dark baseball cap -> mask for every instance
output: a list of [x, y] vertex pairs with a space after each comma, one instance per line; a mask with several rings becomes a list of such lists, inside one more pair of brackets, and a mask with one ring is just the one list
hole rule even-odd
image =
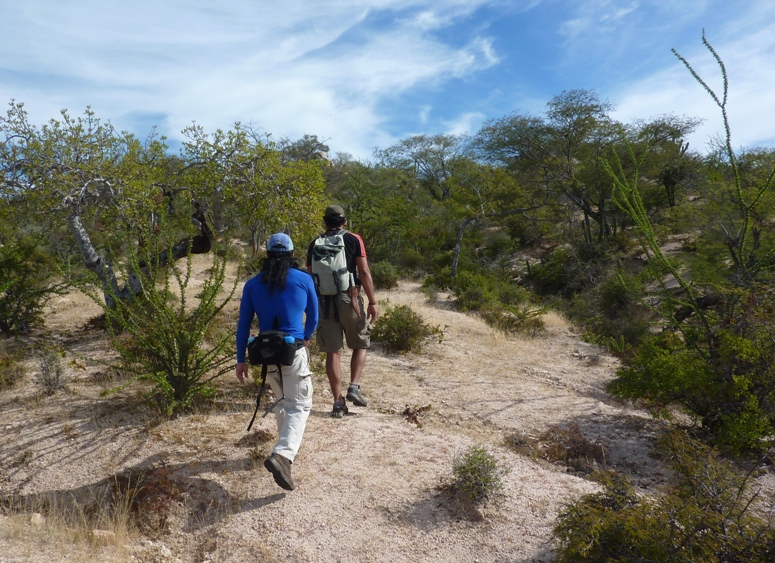
[[326, 208], [324, 215], [324, 219], [345, 220], [346, 218], [345, 211], [341, 206], [337, 205], [331, 205]]

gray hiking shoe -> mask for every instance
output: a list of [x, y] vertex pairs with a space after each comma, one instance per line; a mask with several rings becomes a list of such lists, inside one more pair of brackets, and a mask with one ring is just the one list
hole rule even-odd
[[333, 409], [331, 413], [331, 417], [336, 418], [341, 418], [348, 413], [348, 408], [345, 400], [342, 396], [341, 398], [334, 402]]
[[281, 455], [273, 453], [265, 460], [264, 464], [267, 470], [272, 473], [275, 481], [280, 487], [286, 490], [293, 490], [295, 485], [291, 477], [291, 461]]
[[359, 406], [366, 407], [367, 403], [361, 394], [360, 389], [360, 385], [354, 384], [350, 384], [346, 396], [347, 400], [351, 401], [355, 406]]

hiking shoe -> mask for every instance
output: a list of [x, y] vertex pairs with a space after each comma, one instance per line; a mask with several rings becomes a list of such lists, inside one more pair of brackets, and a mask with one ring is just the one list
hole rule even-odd
[[355, 406], [359, 406], [366, 407], [367, 403], [363, 397], [360, 392], [360, 385], [354, 384], [350, 384], [346, 396], [347, 400], [351, 401]]
[[280, 487], [286, 490], [293, 490], [295, 485], [291, 477], [291, 461], [281, 455], [273, 453], [265, 460], [264, 464], [267, 470], [272, 473], [275, 481]]
[[348, 408], [344, 398], [340, 397], [340, 400], [335, 401], [331, 415], [331, 417], [336, 418], [341, 418], [348, 413]]

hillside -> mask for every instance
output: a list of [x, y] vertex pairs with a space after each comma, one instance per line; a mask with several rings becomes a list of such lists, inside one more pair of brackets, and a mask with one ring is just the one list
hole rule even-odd
[[[70, 352], [67, 389], [43, 399], [30, 379], [0, 396], [0, 428], [4, 429], [0, 461], [0, 492], [7, 508], [14, 497], [17, 508], [0, 519], [0, 561], [312, 561], [550, 561], [554, 554], [550, 534], [561, 505], [599, 488], [597, 484], [558, 465], [520, 455], [504, 443], [514, 435], [537, 437], [551, 427], [577, 424], [584, 438], [603, 447], [606, 466], [630, 475], [641, 490], [652, 489], [664, 478], [658, 461], [648, 456], [656, 423], [646, 413], [609, 398], [603, 389], [614, 373], [616, 360], [581, 340], [562, 319], [549, 315], [547, 334], [531, 339], [506, 338], [476, 318], [453, 311], [445, 299], [429, 303], [415, 282], [402, 282], [396, 290], [378, 293], [381, 306], [407, 304], [445, 334], [442, 341], [429, 344], [422, 354], [392, 355], [370, 352], [362, 382], [368, 408], [353, 407], [342, 421], [329, 418], [331, 397], [319, 357], [313, 358], [315, 398], [301, 450], [292, 471], [298, 488], [289, 494], [277, 487], [260, 462], [270, 452], [275, 433], [273, 416], [258, 419], [251, 434], [244, 432], [253, 410], [255, 387], [241, 390], [232, 373], [218, 381], [222, 396], [212, 408], [171, 420], [160, 419], [144, 406], [137, 386], [103, 397], [100, 392], [117, 384], [102, 365], [72, 356], [99, 357], [111, 353], [102, 332], [84, 327], [100, 311], [84, 296], [74, 293], [52, 301], [43, 335], [60, 340]], [[145, 471], [146, 489], [156, 492], [145, 510], [158, 510], [146, 533], [124, 534], [121, 524], [91, 539], [72, 531], [72, 524], [33, 514], [55, 504], [63, 513], [75, 498], [78, 506], [94, 506], [101, 494]], [[456, 501], [443, 485], [451, 480], [453, 458], [474, 444], [485, 445], [507, 471], [502, 498], [476, 511]], [[200, 274], [207, 266], [205, 256], [194, 261]], [[19, 501], [30, 510], [20, 514]]]

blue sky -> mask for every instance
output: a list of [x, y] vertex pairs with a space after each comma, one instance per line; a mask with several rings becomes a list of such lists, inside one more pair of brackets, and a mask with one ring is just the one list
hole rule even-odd
[[181, 138], [180, 130], [195, 122], [209, 131], [230, 128], [236, 120], [263, 130], [276, 138], [296, 139], [311, 133], [326, 141], [333, 153], [344, 152], [367, 161], [375, 147], [384, 148], [414, 134], [476, 133], [484, 122], [516, 112], [541, 115], [550, 99], [567, 89], [590, 88], [615, 105], [614, 117], [625, 122], [667, 114], [695, 116], [706, 120], [690, 141], [693, 148], [704, 151], [710, 138], [721, 132], [720, 112], [669, 49], [676, 48], [714, 88], [722, 88], [717, 66], [701, 43], [702, 29], [727, 66], [730, 83], [729, 111], [735, 148], [775, 144], [775, 3], [771, 0], [282, 0], [133, 0], [0, 0], [0, 100], [23, 102], [36, 125], [58, 117], [62, 107], [77, 115], [89, 106], [104, 120], [144, 138], [154, 125], [172, 140]]

